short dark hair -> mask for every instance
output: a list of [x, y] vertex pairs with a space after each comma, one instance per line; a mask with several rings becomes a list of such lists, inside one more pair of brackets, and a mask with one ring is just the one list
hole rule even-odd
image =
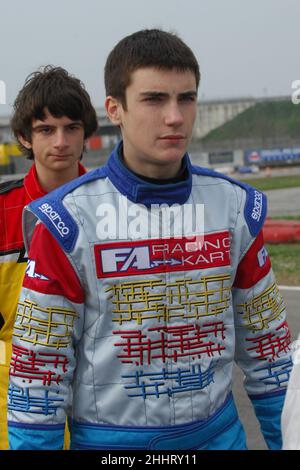
[[143, 67], [156, 67], [162, 69], [176, 69], [182, 71], [191, 70], [195, 75], [197, 89], [200, 81], [200, 76], [199, 65], [195, 56], [192, 51], [176, 34], [157, 29], [146, 29], [134, 33], [122, 39], [113, 49], [108, 56], [105, 67], [105, 80], [106, 96], [112, 96], [120, 100], [125, 110], [126, 108], [126, 88], [130, 85], [131, 74], [136, 70]]
[[90, 97], [81, 81], [68, 73], [65, 69], [48, 65], [31, 74], [27, 78], [14, 103], [14, 109], [11, 121], [11, 128], [19, 144], [21, 151], [30, 159], [34, 158], [32, 150], [24, 147], [19, 140], [19, 135], [31, 143], [32, 123], [32, 119], [45, 120], [45, 108], [47, 108], [52, 115], [57, 118], [65, 116], [73, 120], [82, 120], [84, 128], [84, 138], [88, 138], [94, 133], [98, 126], [97, 118], [95, 110], [91, 103]]

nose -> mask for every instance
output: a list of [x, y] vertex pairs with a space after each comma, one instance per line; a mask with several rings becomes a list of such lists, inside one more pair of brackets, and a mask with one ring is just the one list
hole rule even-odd
[[165, 119], [165, 124], [169, 126], [176, 126], [176, 127], [182, 124], [183, 122], [183, 116], [178, 103], [176, 102], [172, 102], [171, 104], [170, 102], [166, 110]]
[[68, 142], [66, 133], [64, 129], [57, 129], [57, 133], [56, 131], [55, 136], [54, 146], [57, 148], [64, 148], [68, 146]]

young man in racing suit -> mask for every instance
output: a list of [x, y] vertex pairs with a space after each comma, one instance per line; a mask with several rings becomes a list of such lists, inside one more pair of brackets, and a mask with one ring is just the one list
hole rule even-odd
[[18, 297], [20, 292], [27, 262], [22, 233], [22, 213], [25, 205], [63, 184], [85, 173], [85, 169], [79, 162], [83, 152], [85, 139], [93, 133], [97, 126], [97, 119], [88, 94], [79, 80], [71, 76], [62, 68], [49, 66], [32, 74], [28, 77], [15, 102], [14, 111], [11, 122], [13, 132], [23, 152], [29, 159], [33, 160], [33, 164], [25, 178], [0, 184], [0, 352], [0, 449], [8, 449], [7, 424], [7, 397], [9, 364], [11, 352], [12, 333]]
[[[197, 61], [193, 52], [175, 35], [156, 29], [137, 32], [121, 40], [110, 53], [105, 67], [106, 107], [110, 120], [121, 128], [122, 140], [112, 153], [106, 165], [59, 189], [27, 208], [24, 223], [29, 260], [16, 316], [9, 396], [9, 422], [10, 444], [12, 449], [61, 449], [64, 423], [67, 414], [71, 431], [71, 449], [246, 449], [246, 439], [232, 398], [232, 368], [235, 360], [245, 373], [245, 385], [270, 448], [277, 449], [281, 446], [280, 416], [291, 361], [288, 350], [289, 334], [283, 301], [278, 291], [263, 240], [262, 228], [266, 212], [266, 197], [257, 190], [212, 171], [192, 165], [186, 150], [191, 137], [197, 109], [197, 93], [200, 75]], [[34, 229], [35, 220], [41, 221]]]

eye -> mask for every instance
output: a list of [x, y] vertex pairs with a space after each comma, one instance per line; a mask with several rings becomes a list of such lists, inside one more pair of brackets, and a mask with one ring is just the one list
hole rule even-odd
[[143, 100], [143, 101], [148, 103], [153, 104], [159, 103], [163, 101], [165, 97], [163, 95], [159, 94], [152, 94], [154, 95], [148, 94], [150, 95], [145, 96]]
[[150, 102], [157, 102], [161, 101], [161, 97], [157, 96], [153, 96], [145, 98], [145, 101]]
[[52, 128], [50, 127], [44, 127], [40, 129], [39, 130], [39, 131], [41, 134], [48, 135], [52, 132]]
[[195, 102], [196, 100], [196, 96], [194, 95], [184, 95], [179, 98], [179, 100], [182, 102]]
[[71, 124], [67, 129], [72, 132], [78, 131], [78, 130], [82, 128], [83, 127], [79, 124]]

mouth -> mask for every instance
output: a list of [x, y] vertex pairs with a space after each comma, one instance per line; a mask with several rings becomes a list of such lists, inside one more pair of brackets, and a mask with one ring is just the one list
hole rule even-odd
[[168, 135], [165, 135], [159, 138], [163, 142], [168, 142], [169, 144], [173, 143], [174, 144], [178, 144], [184, 141], [185, 140], [185, 136], [180, 134], [172, 134]]
[[69, 156], [70, 155], [60, 154], [51, 154], [52, 157], [57, 158], [68, 158]]
[[185, 139], [185, 136], [181, 134], [172, 134], [168, 135], [165, 135], [159, 138], [162, 140], [181, 140]]

